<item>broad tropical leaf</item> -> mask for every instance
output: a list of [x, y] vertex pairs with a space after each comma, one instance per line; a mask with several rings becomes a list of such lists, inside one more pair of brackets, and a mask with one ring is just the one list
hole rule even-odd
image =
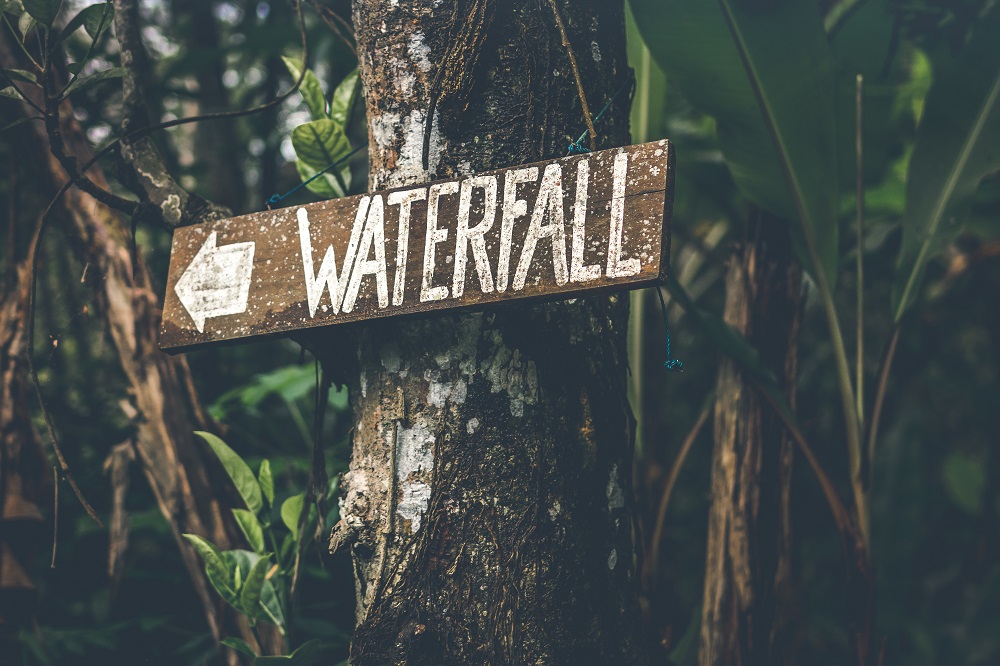
[[182, 535], [189, 541], [199, 554], [204, 562], [206, 575], [209, 581], [222, 598], [229, 603], [235, 605], [237, 600], [236, 593], [232, 583], [232, 576], [223, 556], [212, 543], [197, 535], [191, 534]]
[[[298, 158], [297, 169], [304, 182], [332, 164], [350, 153], [351, 147], [341, 125], [331, 119], [320, 119], [295, 127], [292, 134], [292, 143]], [[350, 177], [349, 169], [343, 166], [336, 168], [336, 174], [329, 172], [309, 183], [308, 188], [321, 196], [336, 197], [345, 196]]]
[[838, 259], [835, 66], [816, 3], [781, 0], [765, 4], [677, 0], [630, 0], [637, 24], [654, 58], [694, 105], [716, 118], [719, 142], [738, 188], [754, 203], [787, 219], [801, 223], [792, 226], [798, 254], [810, 271], [815, 269], [805, 245], [806, 235], [811, 238], [822, 269], [832, 284]]
[[62, 0], [22, 0], [22, 4], [26, 12], [38, 22], [48, 27], [53, 24], [58, 13]]
[[249, 544], [254, 551], [260, 554], [264, 554], [265, 550], [265, 545], [263, 529], [255, 514], [245, 509], [232, 509], [234, 516]]
[[331, 99], [329, 117], [346, 129], [347, 124], [351, 108], [360, 89], [360, 82], [358, 70], [355, 69], [345, 77], [337, 87], [334, 92]]
[[199, 436], [209, 444], [227, 472], [250, 511], [256, 514], [263, 506], [260, 486], [251, 470], [241, 457], [219, 438], [211, 433], [196, 430], [195, 434]]

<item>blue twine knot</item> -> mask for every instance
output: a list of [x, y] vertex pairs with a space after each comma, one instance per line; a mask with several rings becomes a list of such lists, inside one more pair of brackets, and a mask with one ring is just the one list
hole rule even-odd
[[568, 155], [583, 154], [591, 152], [588, 148], [585, 147], [581, 144], [582, 136], [581, 139], [575, 142], [571, 142], [568, 146]]
[[660, 287], [655, 287], [660, 303], [664, 321], [665, 329], [665, 336], [666, 358], [664, 366], [668, 371], [683, 372], [683, 363], [681, 360], [672, 358], [670, 333], [669, 328], [669, 323], [667, 315], [667, 308]]

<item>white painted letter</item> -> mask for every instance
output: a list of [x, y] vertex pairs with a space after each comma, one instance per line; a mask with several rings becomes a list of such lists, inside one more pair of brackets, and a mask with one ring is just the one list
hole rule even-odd
[[517, 184], [536, 181], [538, 177], [538, 167], [527, 167], [506, 172], [504, 178], [504, 192], [502, 221], [499, 258], [496, 289], [500, 292], [506, 291], [508, 283], [513, 228], [515, 220], [527, 213], [527, 200], [517, 198]]
[[[550, 237], [552, 246], [553, 269], [556, 283], [561, 286], [567, 282], [567, 270], [563, 204], [562, 171], [560, 164], [554, 163], [546, 166], [536, 202], [533, 210], [530, 224], [514, 279], [513, 287], [516, 292], [524, 288], [527, 274], [531, 264], [537, 243], [541, 238]], [[541, 224], [548, 216], [548, 225]]]
[[432, 184], [429, 189], [428, 198], [427, 227], [426, 231], [422, 286], [420, 302], [442, 300], [448, 297], [448, 290], [446, 286], [432, 287], [435, 266], [436, 244], [446, 241], [448, 234], [448, 228], [437, 228], [439, 201], [441, 196], [458, 193], [459, 187], [458, 183], [454, 181]]
[[578, 161], [572, 239], [571, 282], [584, 282], [599, 278], [601, 274], [600, 265], [584, 265], [584, 259], [586, 244], [586, 233], [585, 226], [587, 214], [589, 179], [589, 158], [585, 158]]
[[[461, 184], [460, 199], [456, 235], [456, 242], [452, 296], [457, 299], [463, 295], [466, 277], [467, 251], [471, 244], [482, 293], [491, 293], [494, 288], [493, 279], [485, 242], [485, 235], [492, 227], [496, 216], [498, 185], [496, 176], [487, 175], [466, 179]], [[482, 188], [484, 192], [484, 212], [482, 221], [474, 227], [469, 228], [472, 194], [473, 188]]]
[[[381, 195], [375, 195], [371, 201], [357, 254], [357, 257], [346, 292], [342, 309], [346, 314], [352, 311], [359, 293], [361, 281], [365, 275], [375, 275], [379, 309], [387, 307], [389, 302], [388, 293], [384, 225], [384, 207]], [[367, 259], [374, 245], [375, 259]]]
[[411, 208], [413, 202], [426, 199], [427, 195], [426, 189], [403, 190], [390, 193], [387, 198], [387, 205], [400, 205], [396, 255], [396, 270], [394, 279], [393, 298], [393, 305], [398, 306], [403, 304], [405, 285], [405, 272], [408, 253], [409, 231]]
[[359, 203], [341, 273], [338, 276], [333, 246], [328, 247], [317, 274], [313, 270], [313, 251], [307, 210], [300, 207], [297, 211], [298, 224], [308, 306], [310, 317], [314, 317], [325, 289], [329, 288], [333, 314], [339, 313], [343, 295], [343, 289], [353, 264], [362, 225], [367, 213], [370, 200], [369, 196], [363, 196]]
[[628, 159], [628, 153], [622, 152], [615, 157], [613, 168], [613, 187], [611, 207], [607, 272], [608, 278], [626, 277], [638, 274], [641, 269], [641, 264], [638, 258], [623, 260], [621, 255], [623, 242], [624, 210]]

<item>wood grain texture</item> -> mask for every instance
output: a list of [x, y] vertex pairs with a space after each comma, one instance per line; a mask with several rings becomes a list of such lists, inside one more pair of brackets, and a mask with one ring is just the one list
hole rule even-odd
[[[666, 278], [673, 179], [673, 148], [667, 140], [488, 172], [469, 178], [447, 180], [226, 219], [178, 229], [174, 235], [159, 347], [172, 353], [203, 344], [279, 334], [300, 329], [448, 309], [483, 307], [497, 302], [523, 299], [570, 297], [607, 289], [636, 288], [658, 283]], [[322, 278], [330, 247], [336, 268], [328, 282]], [[586, 182], [585, 220], [577, 214], [577, 199]], [[542, 231], [532, 253], [526, 239], [538, 224]], [[616, 218], [621, 221], [621, 252], [615, 256]], [[583, 222], [582, 260], [573, 232]], [[505, 244], [509, 249], [506, 281], [500, 266]], [[436, 229], [427, 230], [436, 217], [427, 213], [431, 201], [437, 201]], [[401, 212], [409, 205], [409, 225], [400, 225]], [[616, 196], [615, 163], [619, 163], [619, 189], [625, 196]], [[478, 254], [475, 231], [485, 229]], [[539, 197], [548, 176], [551, 195]], [[558, 218], [561, 203], [562, 229], [550, 228]], [[459, 227], [471, 230], [460, 244]], [[509, 242], [503, 243], [505, 225], [510, 229]], [[239, 279], [250, 283], [240, 294]], [[580, 163], [586, 162], [587, 175], [584, 180]], [[616, 216], [615, 199], [623, 202]], [[197, 280], [184, 274], [194, 270]]]

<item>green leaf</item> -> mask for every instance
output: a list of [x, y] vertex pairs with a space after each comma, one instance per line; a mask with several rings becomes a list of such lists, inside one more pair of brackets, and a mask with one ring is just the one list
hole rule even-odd
[[227, 637], [221, 641], [221, 644], [237, 651], [251, 658], [256, 658], [257, 654], [246, 642], [239, 638], [235, 637]]
[[[838, 259], [836, 133], [834, 60], [828, 44], [817, 4], [795, 0], [777, 0], [766, 3], [745, 3], [679, 0], [633, 0], [631, 4], [638, 26], [652, 54], [693, 105], [716, 118], [719, 143], [738, 189], [758, 206], [797, 223], [791, 227], [798, 255], [812, 272], [821, 269], [832, 285]], [[811, 240], [820, 266], [815, 266], [807, 246]]]
[[20, 15], [18, 22], [18, 27], [23, 37], [27, 37], [28, 33], [37, 23], [37, 22], [31, 14], [26, 12]]
[[269, 558], [263, 557], [255, 563], [249, 572], [241, 592], [241, 606], [250, 613], [250, 609], [257, 609], [260, 605], [261, 594], [266, 580], [267, 573], [271, 566]]
[[[244, 607], [240, 596], [231, 604], [245, 614], [256, 619], [272, 622], [278, 626], [280, 632], [284, 634], [285, 619], [281, 605], [271, 580], [265, 580], [260, 593], [260, 603], [254, 607]], [[238, 575], [242, 581], [248, 581], [255, 566], [263, 559], [269, 560], [256, 553], [240, 549], [234, 549], [222, 553], [227, 569], [234, 578]], [[245, 590], [246, 583], [242, 585]]]
[[906, 212], [903, 217], [903, 238], [898, 271], [893, 291], [893, 318], [897, 323], [917, 299], [927, 262], [951, 242], [959, 231], [964, 205], [968, 202], [984, 178], [1000, 169], [1000, 41], [1000, 10], [995, 8], [977, 24], [970, 43], [956, 56], [944, 55], [931, 59], [935, 66], [933, 82], [926, 99], [908, 171]]
[[[20, 118], [0, 128], [0, 133], [14, 128], [18, 126], [39, 119], [37, 118], [32, 118]], [[7, 96], [3, 93], [10, 89], [4, 89], [0, 91], [0, 96]]]
[[102, 32], [110, 26], [113, 19], [113, 5], [109, 3], [90, 5], [82, 10], [68, 22], [59, 35], [58, 41], [63, 41], [82, 26], [93, 41]]
[[111, 26], [114, 16], [114, 7], [112, 3], [108, 2], [102, 5], [94, 5], [84, 10], [85, 15], [84, 20], [84, 28], [90, 37], [95, 40], [105, 31]]
[[47, 27], [51, 26], [55, 20], [61, 4], [61, 0], [22, 0], [22, 4], [26, 12], [37, 21]]
[[92, 75], [74, 78], [62, 92], [61, 98], [67, 97], [72, 93], [88, 88], [107, 80], [124, 77], [125, 73], [125, 69], [121, 67], [114, 67], [109, 69], [100, 71]]
[[3, 1], [0, 1], [0, 13], [9, 12], [15, 14], [20, 15], [22, 8], [20, 0], [7, 0]]
[[945, 460], [942, 472], [947, 493], [956, 504], [969, 514], [977, 514], [982, 510], [984, 493], [987, 479], [985, 466], [980, 462], [960, 452], [951, 452]]
[[[0, 89], [0, 97], [10, 98], [17, 100], [22, 100], [23, 98], [14, 86], [10, 86]], [[10, 124], [4, 128], [5, 130], [16, 125], [19, 121], [15, 121], [15, 123]], [[22, 119], [20, 121], [26, 121], [29, 119]]]
[[349, 73], [337, 87], [334, 92], [331, 99], [329, 117], [336, 122], [340, 123], [342, 127], [346, 128], [348, 122], [351, 109], [360, 87], [359, 71], [355, 69]]
[[[351, 147], [341, 125], [332, 120], [322, 119], [303, 124], [295, 128], [292, 133], [292, 143], [298, 158], [296, 167], [304, 181], [327, 168], [332, 164], [350, 153]], [[345, 189], [349, 186], [349, 168], [342, 167], [338, 170], [343, 183], [343, 187], [333, 173], [328, 173], [309, 184], [308, 189], [323, 196], [341, 197], [346, 195]]]
[[232, 579], [229, 568], [224, 557], [213, 544], [198, 535], [190, 534], [182, 535], [192, 544], [204, 562], [206, 575], [209, 581], [223, 599], [232, 605], [236, 600], [236, 595], [231, 583]]
[[261, 488], [263, 496], [266, 501], [268, 506], [273, 505], [274, 499], [274, 483], [270, 463], [268, 459], [264, 459], [261, 463], [258, 473], [258, 482]]
[[298, 525], [304, 505], [305, 494], [302, 493], [292, 496], [285, 500], [282, 505], [280, 510], [282, 521], [296, 539], [298, 535]]
[[[318, 79], [311, 70], [307, 69], [304, 77], [299, 87], [300, 92], [313, 120], [327, 119], [326, 104], [325, 97]], [[292, 77], [294, 81], [298, 81], [301, 75], [303, 67], [303, 61], [282, 55], [282, 60]]]
[[242, 458], [219, 438], [213, 434], [201, 431], [194, 432], [207, 442], [221, 462], [250, 511], [256, 514], [263, 507], [260, 487], [254, 475]]
[[250, 546], [256, 553], [263, 554], [265, 551], [265, 545], [263, 529], [255, 514], [245, 509], [232, 509], [234, 516]]
[[19, 69], [0, 69], [3, 76], [9, 80], [31, 83], [37, 85], [38, 81], [35, 75], [30, 71]]

